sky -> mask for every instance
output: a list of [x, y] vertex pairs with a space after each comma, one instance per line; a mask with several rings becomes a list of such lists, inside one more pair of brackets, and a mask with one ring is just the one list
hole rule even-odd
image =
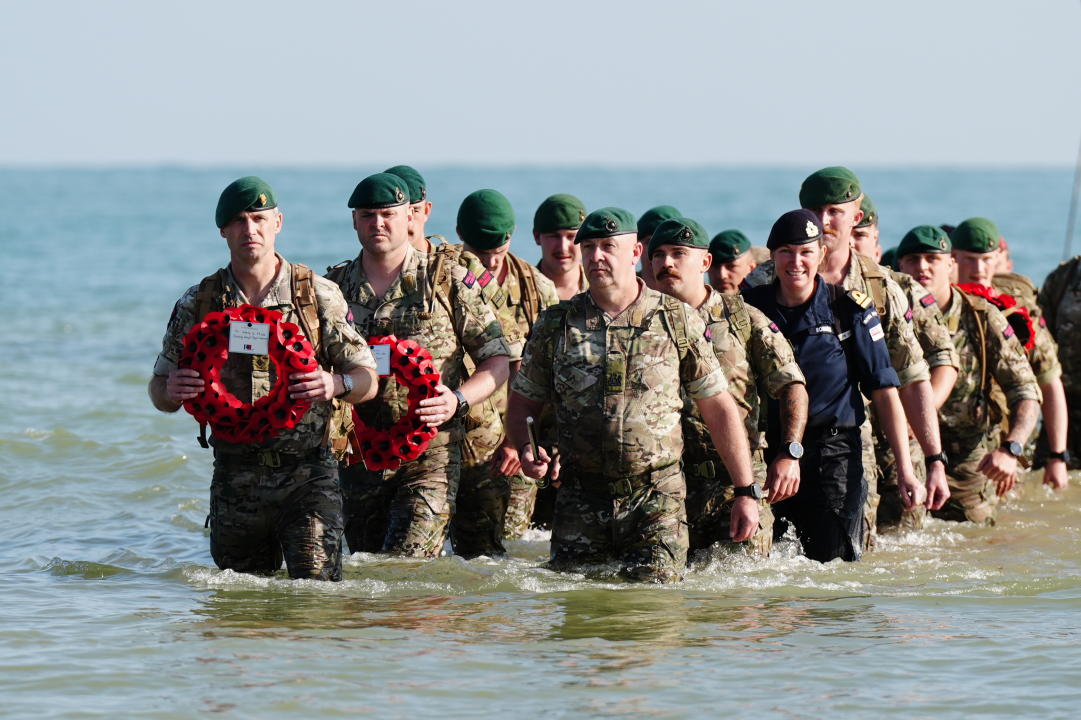
[[465, 0], [250, 2], [188, 0], [182, 3], [123, 0], [0, 1], [0, 166], [169, 165], [369, 165], [397, 163], [405, 156], [418, 165], [905, 165], [1075, 165], [1081, 133], [1081, 0], [958, 0], [832, 3], [786, 0], [747, 2], [672, 0], [657, 2]]

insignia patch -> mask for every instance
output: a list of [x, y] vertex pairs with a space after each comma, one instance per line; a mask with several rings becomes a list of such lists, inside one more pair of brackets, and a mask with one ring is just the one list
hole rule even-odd
[[689, 240], [693, 238], [693, 234], [691, 230], [687, 228], [685, 228], [680, 232], [679, 237], [684, 240]]
[[349, 324], [353, 324], [354, 320], [354, 316], [352, 311], [353, 310], [349, 309], [347, 311], [346, 320]]
[[585, 218], [585, 214], [584, 212], [580, 210], [579, 213], [579, 223], [580, 223], [584, 222]]
[[1004, 337], [1009, 338], [1015, 334], [1012, 326], [1008, 325], [1003, 332]]
[[935, 300], [933, 296], [929, 294], [924, 297], [920, 300], [920, 304], [925, 307], [929, 307], [935, 303]]
[[904, 317], [908, 322], [912, 322], [913, 316], [913, 312], [911, 308], [909, 308], [906, 312], [904, 316]]
[[871, 300], [867, 295], [857, 290], [852, 290], [848, 292], [848, 296], [858, 305], [862, 308], [866, 308], [870, 306]]
[[396, 196], [395, 194], [396, 199], [399, 203], [404, 201], [405, 197], [404, 192], [400, 188], [396, 188]]
[[1039, 319], [1039, 323], [1040, 327], [1046, 327], [1047, 325], [1045, 317], [1041, 316]]
[[770, 322], [769, 327], [773, 332], [778, 333], [780, 332], [779, 327], [774, 322]]
[[265, 206], [267, 202], [267, 197], [265, 193], [261, 193], [258, 197], [258, 206]]
[[490, 282], [492, 280], [492, 276], [489, 271], [486, 270], [477, 280], [479, 284], [482, 288], [487, 286]]
[[422, 201], [426, 200], [427, 196], [427, 192], [425, 187], [421, 187], [420, 190], [421, 195], [420, 200], [421, 201]]
[[467, 272], [466, 276], [463, 279], [463, 283], [468, 287], [472, 288], [476, 281], [476, 277], [471, 272]]
[[946, 239], [940, 237], [939, 241], [939, 245], [940, 249], [944, 251], [947, 250], [947, 243]]
[[604, 224], [607, 231], [611, 232], [615, 232], [618, 228], [618, 223], [613, 219], [610, 218], [606, 219]]
[[869, 329], [869, 334], [872, 340], [876, 342], [884, 339], [884, 333], [881, 324], [879, 323], [870, 328]]
[[808, 238], [815, 238], [818, 234], [818, 230], [816, 225], [812, 222], [808, 221], [805, 227], [805, 233]]
[[704, 334], [704, 338], [707, 340], [711, 340], [712, 338], [712, 334], [708, 326], [705, 330]]

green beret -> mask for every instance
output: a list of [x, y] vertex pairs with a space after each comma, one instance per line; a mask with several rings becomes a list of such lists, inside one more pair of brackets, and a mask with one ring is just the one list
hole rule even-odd
[[959, 250], [980, 253], [987, 253], [998, 249], [1000, 233], [995, 223], [987, 218], [974, 217], [966, 220], [959, 224], [950, 236], [954, 249]]
[[606, 207], [594, 211], [587, 215], [577, 233], [575, 239], [576, 244], [589, 239], [613, 237], [619, 235], [636, 233], [637, 228], [633, 214], [626, 210], [614, 207]]
[[951, 240], [941, 228], [931, 225], [920, 225], [907, 232], [896, 249], [896, 255], [898, 259], [910, 254], [936, 253], [940, 254], [949, 253], [951, 249]]
[[799, 199], [801, 207], [811, 209], [834, 204], [841, 204], [853, 201], [860, 197], [861, 191], [859, 180], [851, 170], [840, 166], [835, 166], [820, 169], [806, 178], [800, 188]]
[[708, 235], [703, 227], [693, 219], [682, 217], [664, 220], [654, 230], [647, 248], [647, 258], [659, 247], [665, 245], [675, 245], [705, 249], [709, 247]]
[[864, 227], [877, 226], [878, 222], [878, 213], [875, 205], [868, 195], [864, 194], [860, 207], [864, 214], [862, 220], [854, 227], [862, 228]]
[[405, 181], [396, 174], [388, 173], [377, 173], [366, 178], [357, 185], [348, 201], [348, 207], [352, 208], [379, 209], [393, 207], [405, 204], [409, 201], [408, 189]]
[[255, 176], [247, 176], [235, 180], [224, 189], [219, 198], [215, 214], [215, 221], [218, 228], [222, 228], [241, 212], [265, 210], [278, 207], [272, 187], [260, 178]]
[[897, 248], [891, 248], [883, 251], [879, 264], [893, 269], [899, 271], [899, 267], [897, 253]]
[[673, 206], [661, 205], [650, 209], [645, 212], [638, 221], [636, 227], [639, 240], [642, 241], [652, 235], [658, 225], [665, 220], [675, 218], [681, 217], [682, 213]]
[[387, 169], [383, 172], [396, 175], [404, 181], [408, 189], [409, 201], [412, 205], [427, 200], [427, 192], [426, 183], [422, 175], [415, 169], [407, 165], [398, 165]]
[[511, 236], [515, 228], [514, 214], [510, 203], [505, 196], [493, 189], [482, 189], [470, 193], [461, 203], [457, 217], [457, 230], [464, 243], [478, 250], [492, 250], [510, 242]]
[[709, 251], [712, 256], [712, 262], [730, 262], [742, 255], [750, 249], [750, 241], [741, 231], [734, 229], [719, 232], [709, 244]]
[[585, 219], [586, 215], [585, 207], [581, 200], [570, 194], [555, 194], [545, 199], [534, 213], [533, 231], [537, 233], [545, 233], [579, 228]]

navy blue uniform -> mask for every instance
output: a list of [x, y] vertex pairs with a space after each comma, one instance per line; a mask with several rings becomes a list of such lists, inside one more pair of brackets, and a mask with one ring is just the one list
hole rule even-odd
[[[824, 562], [836, 558], [858, 561], [863, 544], [863, 509], [867, 488], [862, 466], [859, 428], [866, 418], [861, 392], [869, 397], [873, 390], [899, 386], [899, 379], [890, 361], [879, 316], [869, 298], [829, 285], [818, 275], [814, 293], [808, 302], [793, 308], [778, 304], [776, 283], [742, 291], [747, 302], [763, 311], [777, 326], [793, 346], [798, 364], [806, 377], [809, 400], [807, 429], [804, 436], [805, 455], [801, 460], [801, 485], [795, 496], [774, 506], [775, 515], [794, 524], [807, 556]], [[775, 456], [785, 438], [776, 437], [780, 411], [776, 401], [770, 399], [768, 432], [769, 442], [768, 460]], [[787, 523], [777, 523], [777, 531], [782, 534]]]

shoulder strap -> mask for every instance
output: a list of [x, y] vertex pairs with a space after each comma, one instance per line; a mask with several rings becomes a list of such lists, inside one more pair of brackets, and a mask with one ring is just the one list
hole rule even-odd
[[989, 390], [989, 374], [987, 366], [987, 326], [986, 312], [987, 304], [978, 302], [975, 297], [962, 290], [960, 294], [966, 304], [973, 313], [977, 330], [977, 345], [980, 357], [980, 397], [987, 397]]
[[324, 275], [327, 279], [339, 285], [344, 278], [347, 266], [353, 261], [347, 260], [332, 266], [329, 265]]
[[293, 303], [298, 312], [302, 329], [305, 335], [318, 354], [321, 347], [321, 325], [318, 315], [318, 307], [314, 289], [313, 272], [308, 266], [293, 263], [291, 267]]
[[225, 300], [226, 270], [223, 268], [202, 279], [198, 287], [194, 310], [194, 315], [196, 322], [201, 321], [203, 317], [210, 312], [221, 310], [225, 307]]
[[729, 323], [735, 330], [737, 335], [741, 340], [742, 344], [746, 345], [750, 338], [752, 331], [752, 324], [745, 303], [741, 297], [734, 295], [722, 295], [724, 310]]
[[854, 253], [863, 270], [864, 276], [867, 280], [873, 302], [879, 315], [885, 317], [887, 309], [886, 277], [882, 270], [874, 261], [859, 253]]
[[686, 313], [683, 303], [672, 296], [664, 295], [661, 310], [670, 334], [677, 347], [678, 354], [680, 361], [684, 360], [689, 351], [690, 343], [687, 335], [686, 322]]
[[541, 302], [540, 295], [532, 267], [516, 255], [508, 254], [508, 259], [519, 277], [523, 292], [522, 303], [526, 316], [527, 323], [531, 328], [539, 316], [541, 309]]

